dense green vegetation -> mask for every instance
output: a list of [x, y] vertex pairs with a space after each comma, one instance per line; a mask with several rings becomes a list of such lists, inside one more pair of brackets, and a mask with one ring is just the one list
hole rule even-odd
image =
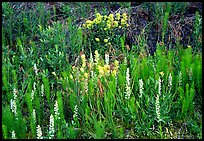
[[[186, 2], [180, 3], [175, 2], [161, 3], [139, 3], [136, 7], [130, 2], [72, 3], [44, 3], [2, 2], [2, 139], [9, 139], [13, 138], [22, 139], [86, 139], [117, 138], [121, 139], [128, 138], [144, 139], [149, 138], [154, 139], [158, 138], [163, 139], [193, 138], [202, 139], [202, 31], [202, 15], [197, 11], [193, 14], [190, 28], [192, 28], [187, 40], [184, 31], [176, 30], [171, 20], [179, 14], [183, 15], [179, 26], [186, 25], [186, 19], [185, 15], [190, 3]], [[132, 33], [134, 24], [134, 12], [132, 11], [135, 7], [144, 11], [149, 9], [154, 19], [145, 25], [137, 36]], [[158, 27], [157, 36], [153, 37], [158, 41], [154, 44], [155, 52], [150, 52], [149, 46], [151, 27]]]

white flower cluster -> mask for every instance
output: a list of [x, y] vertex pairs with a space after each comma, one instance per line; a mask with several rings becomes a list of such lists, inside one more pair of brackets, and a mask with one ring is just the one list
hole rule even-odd
[[36, 75], [37, 75], [37, 72], [38, 70], [35, 62], [34, 66], [34, 70]]
[[160, 121], [160, 106], [159, 99], [159, 95], [157, 93], [156, 102], [156, 106], [155, 104], [156, 108], [156, 112], [158, 121]]
[[179, 81], [178, 82], [180, 87], [182, 84], [182, 72], [180, 70], [179, 75]]
[[144, 84], [142, 79], [140, 79], [139, 82], [139, 90], [140, 96], [138, 97], [141, 97], [143, 93], [143, 88], [144, 90], [143, 85]]
[[33, 110], [33, 118], [35, 124], [36, 122], [36, 113], [34, 108]]
[[34, 94], [36, 90], [36, 82], [34, 82], [33, 85], [33, 89], [31, 93], [31, 98], [33, 101], [34, 98]]
[[158, 85], [158, 93], [160, 97], [161, 94], [161, 80], [159, 76]]
[[76, 104], [74, 108], [73, 120], [71, 121], [72, 123], [72, 125], [76, 127], [77, 126], [76, 119], [78, 119], [78, 106]]
[[12, 139], [16, 139], [16, 136], [15, 131], [12, 131]]
[[109, 65], [109, 54], [105, 54], [105, 61], [106, 65]]
[[131, 92], [130, 81], [130, 75], [129, 68], [127, 68], [126, 75], [126, 86], [125, 99], [130, 99]]
[[54, 118], [52, 114], [51, 113], [50, 119], [49, 132], [49, 139], [52, 139], [54, 136]]
[[78, 118], [78, 106], [76, 104], [74, 108], [74, 113], [73, 118]]
[[17, 96], [17, 90], [15, 87], [13, 91], [14, 99], [11, 99], [10, 102], [10, 108], [16, 117], [16, 119], [18, 119], [17, 116], [17, 106], [16, 102]]
[[42, 131], [40, 125], [37, 125], [36, 129], [37, 127], [36, 131], [37, 129], [37, 139], [43, 139], [42, 135]]
[[56, 99], [54, 106], [55, 117], [57, 117], [57, 119], [60, 119], [60, 116], [58, 104], [57, 100]]

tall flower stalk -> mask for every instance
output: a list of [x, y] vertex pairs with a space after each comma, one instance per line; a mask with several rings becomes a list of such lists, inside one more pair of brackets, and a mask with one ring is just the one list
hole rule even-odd
[[57, 100], [56, 99], [54, 106], [54, 110], [56, 119], [60, 119], [59, 109]]
[[131, 92], [130, 81], [130, 75], [129, 68], [127, 68], [126, 75], [126, 86], [125, 99], [130, 99]]
[[17, 92], [18, 92], [16, 88], [14, 88], [13, 93], [14, 99], [11, 99], [10, 102], [10, 107], [16, 118], [17, 119], [18, 119], [17, 114], [17, 106], [16, 102], [17, 98]]
[[142, 79], [140, 79], [139, 82], [139, 92], [140, 96], [138, 97], [142, 97], [143, 93], [143, 88], [144, 90], [143, 85], [144, 84]]
[[178, 80], [179, 86], [182, 86], [182, 72], [180, 70], [179, 75], [179, 82]]
[[161, 98], [159, 98], [161, 95], [161, 80], [159, 76], [158, 85], [158, 94], [156, 96], [156, 100], [155, 105], [156, 109], [157, 121], [159, 124], [159, 130], [161, 138], [162, 138], [162, 130], [161, 121], [160, 108], [160, 104], [159, 99]]
[[50, 119], [49, 132], [49, 139], [55, 138], [54, 137], [54, 118], [52, 114], [50, 115]]
[[33, 120], [36, 125], [36, 113], [34, 108], [33, 110]]
[[38, 125], [37, 128], [37, 139], [43, 139], [42, 135], [42, 131], [40, 125]]
[[158, 85], [158, 93], [160, 97], [161, 95], [161, 78], [159, 76]]
[[105, 61], [106, 65], [109, 65], [109, 54], [106, 53], [105, 56]]
[[15, 131], [12, 131], [12, 139], [16, 139], [16, 135]]
[[75, 127], [77, 125], [78, 117], [78, 106], [76, 105], [75, 104], [73, 117], [72, 123]]

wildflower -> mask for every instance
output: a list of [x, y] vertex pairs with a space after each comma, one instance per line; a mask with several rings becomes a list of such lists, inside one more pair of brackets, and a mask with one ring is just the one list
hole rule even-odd
[[114, 76], [116, 76], [117, 73], [116, 70], [112, 70], [114, 71], [111, 71], [111, 74]]
[[102, 20], [102, 15], [101, 17], [100, 13], [96, 13], [96, 17], [93, 22], [97, 24], [99, 24]]
[[104, 20], [108, 19], [107, 18], [107, 15], [103, 16]]
[[164, 76], [164, 72], [162, 71], [158, 73], [163, 77]]
[[82, 64], [82, 68], [85, 68], [86, 64], [85, 60]]
[[71, 77], [69, 78], [73, 80], [73, 77], [71, 73], [69, 77]]
[[17, 98], [17, 95], [18, 91], [15, 87], [13, 91], [14, 96], [14, 100], [18, 99]]
[[96, 17], [101, 17], [100, 13], [96, 13]]
[[111, 45], [111, 42], [108, 42], [108, 45]]
[[104, 39], [104, 42], [107, 43], [108, 41], [108, 39]]
[[111, 21], [115, 20], [114, 19], [114, 15], [113, 14], [109, 14], [108, 20], [109, 19]]
[[42, 83], [41, 88], [41, 95], [43, 98], [44, 94], [44, 85]]
[[92, 21], [91, 20], [87, 20], [86, 23], [87, 24], [92, 24]]
[[104, 28], [104, 31], [108, 30], [106, 29], [108, 28]]
[[83, 74], [84, 71], [84, 68], [80, 68], [80, 70]]
[[34, 70], [36, 75], [37, 75], [37, 71], [38, 71], [36, 64], [34, 62]]
[[109, 63], [109, 54], [105, 54], [105, 62], [107, 66]]
[[34, 90], [32, 90], [31, 94], [31, 98], [33, 101], [34, 97]]
[[55, 72], [53, 72], [51, 73], [55, 76], [57, 76]]
[[72, 68], [74, 71], [76, 67], [74, 66], [72, 66]]
[[86, 54], [82, 54], [81, 57], [82, 60], [86, 60], [85, 55]]
[[159, 95], [157, 93], [156, 101], [156, 105], [155, 103], [156, 108], [156, 112], [158, 121], [160, 121], [160, 106], [159, 99]]
[[116, 16], [117, 20], [120, 20], [120, 13], [116, 13]]
[[95, 39], [98, 43], [100, 40], [99, 38], [95, 38]]
[[33, 118], [35, 124], [36, 122], [36, 113], [34, 108], [33, 110]]
[[56, 116], [59, 120], [60, 119], [60, 115], [58, 105], [58, 103], [56, 99], [54, 106], [55, 118]]
[[40, 125], [38, 125], [37, 128], [37, 139], [43, 139], [42, 135], [42, 131]]
[[75, 118], [73, 119], [78, 118], [78, 108], [76, 104], [74, 108], [74, 113], [73, 118]]
[[159, 76], [158, 85], [158, 93], [160, 97], [161, 94], [161, 80]]
[[126, 25], [127, 23], [125, 19], [121, 19], [121, 25]]
[[104, 65], [103, 70], [104, 68], [104, 73], [108, 75], [110, 71], [110, 66], [108, 65]]
[[127, 13], [123, 13], [122, 15], [123, 19], [127, 19]]
[[10, 102], [10, 108], [16, 117], [16, 119], [18, 119], [17, 114], [17, 106], [16, 102], [17, 98], [17, 89], [14, 88], [13, 92], [14, 98], [15, 99], [11, 99]]
[[34, 94], [36, 90], [36, 82], [34, 82], [33, 85], [33, 89], [31, 93], [31, 98], [33, 101], [34, 98]]
[[87, 78], [88, 78], [88, 73], [84, 73], [84, 77]]
[[17, 113], [17, 109], [16, 100], [11, 99], [10, 102], [10, 108], [16, 117]]
[[104, 71], [103, 67], [99, 66], [98, 65], [99, 75], [102, 76], [103, 76], [105, 72]]
[[179, 77], [179, 81], [178, 82], [180, 87], [182, 84], [182, 72], [180, 70]]
[[49, 132], [49, 139], [52, 139], [54, 136], [54, 118], [52, 114], [51, 113], [50, 119]]
[[107, 23], [107, 28], [110, 29], [111, 28], [111, 24]]
[[114, 27], [118, 27], [118, 21], [114, 21], [114, 23], [113, 21]]
[[16, 139], [16, 136], [15, 131], [12, 131], [12, 139]]
[[92, 26], [92, 24], [87, 24], [87, 28], [90, 29]]
[[131, 90], [130, 83], [130, 79], [129, 68], [127, 68], [126, 75], [126, 92], [125, 99], [129, 99], [130, 98]]
[[141, 78], [139, 81], [139, 89], [140, 87], [139, 91], [140, 95], [139, 97], [141, 97], [143, 93], [143, 88], [144, 90], [143, 86], [143, 82]]

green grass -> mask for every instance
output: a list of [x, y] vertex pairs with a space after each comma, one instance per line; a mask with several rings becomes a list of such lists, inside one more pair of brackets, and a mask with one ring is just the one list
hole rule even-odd
[[[157, 43], [156, 52], [152, 55], [148, 54], [146, 31], [145, 29], [137, 38], [138, 46], [134, 45], [130, 50], [127, 46], [125, 33], [128, 27], [119, 20], [119, 25], [110, 27], [107, 31], [103, 32], [104, 28], [107, 28], [107, 22], [104, 18], [99, 24], [93, 23], [93, 28], [76, 24], [75, 17], [80, 17], [86, 19], [83, 23], [89, 20], [94, 20], [98, 12], [102, 15], [108, 15], [107, 11], [101, 12], [101, 9], [97, 9], [93, 17], [89, 19], [87, 7], [92, 8], [90, 3], [63, 3], [64, 7], [60, 7], [60, 11], [63, 12], [65, 19], [59, 21], [58, 4], [46, 10], [43, 9], [43, 3], [35, 3], [36, 8], [34, 13], [31, 12], [35, 9], [22, 11], [13, 20], [13, 17], [16, 9], [12, 9], [12, 3], [5, 2], [1, 4], [3, 9], [2, 42], [2, 114], [2, 138], [7, 139], [15, 138], [20, 139], [34, 139], [39, 138], [48, 139], [52, 138], [57, 139], [77, 139], [81, 138], [86, 139], [92, 138], [97, 139], [103, 139], [112, 138], [116, 139], [133, 138], [144, 139], [149, 138], [154, 139], [158, 138], [162, 139], [177, 138], [194, 138], [198, 139], [202, 138], [202, 114], [201, 110], [202, 100], [202, 52], [199, 51], [200, 43], [195, 43], [196, 47], [186, 46], [180, 44], [171, 49], [167, 50], [165, 45]], [[167, 33], [169, 16], [176, 13], [175, 3], [168, 3], [169, 5], [163, 9], [163, 13], [159, 12], [158, 6], [163, 4], [156, 3], [157, 12], [155, 16], [159, 19], [159, 14], [165, 16], [157, 21], [162, 23], [162, 30], [161, 35], [163, 42]], [[201, 17], [196, 12], [195, 27], [195, 41], [199, 40], [199, 26]], [[110, 7], [119, 4], [122, 8], [126, 8], [130, 9], [130, 3], [115, 3], [111, 2]], [[120, 24], [123, 25], [121, 29], [124, 34], [118, 34]], [[51, 14], [53, 14], [54, 18], [51, 24], [46, 22], [52, 18]], [[80, 13], [75, 13], [74, 9], [79, 9]], [[99, 38], [101, 42], [97, 42], [95, 38]], [[127, 15], [127, 21], [128, 21], [131, 15]], [[142, 5], [148, 7], [147, 2]], [[117, 15], [113, 15], [115, 20]], [[18, 27], [20, 31], [15, 31]], [[108, 42], [103, 40], [108, 38]], [[99, 4], [106, 5], [104, 2]], [[8, 28], [5, 24], [9, 24]], [[73, 13], [72, 15], [66, 13]]]

